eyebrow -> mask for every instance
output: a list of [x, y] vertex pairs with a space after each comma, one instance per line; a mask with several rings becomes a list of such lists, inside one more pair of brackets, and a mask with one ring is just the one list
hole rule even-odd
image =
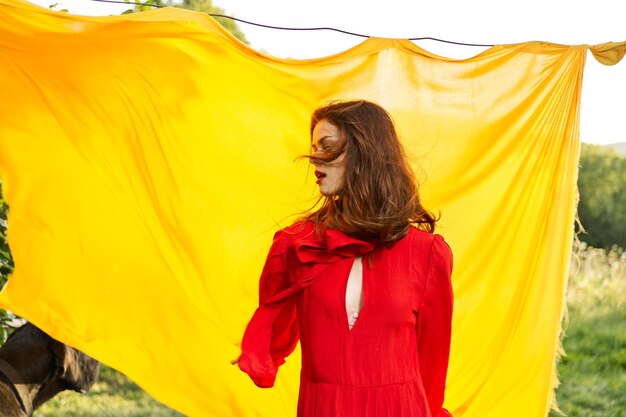
[[318, 145], [325, 145], [327, 141], [327, 139], [333, 139], [333, 137], [329, 135], [326, 135], [324, 136], [318, 140], [317, 144], [313, 143], [311, 146], [316, 149], [320, 146]]

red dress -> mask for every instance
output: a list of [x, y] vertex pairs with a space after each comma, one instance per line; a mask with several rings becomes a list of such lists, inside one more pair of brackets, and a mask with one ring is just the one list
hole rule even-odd
[[[300, 223], [276, 233], [261, 277], [259, 305], [244, 334], [239, 365], [259, 387], [273, 387], [277, 369], [301, 340], [302, 366], [297, 417], [445, 417], [451, 415], [442, 407], [449, 353], [453, 297], [450, 280], [453, 255], [441, 236], [433, 235], [412, 227], [407, 235], [388, 248], [353, 238], [335, 230], [329, 230], [317, 237], [312, 223]], [[345, 304], [345, 296], [348, 276], [356, 256], [363, 256], [363, 306], [353, 329], [349, 329]]]

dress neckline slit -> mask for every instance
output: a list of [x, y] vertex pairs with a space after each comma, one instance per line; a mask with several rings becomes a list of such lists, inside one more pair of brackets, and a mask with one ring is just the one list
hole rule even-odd
[[354, 260], [348, 274], [346, 281], [344, 303], [343, 311], [345, 312], [344, 321], [348, 323], [346, 327], [350, 333], [354, 332], [355, 325], [362, 320], [362, 314], [365, 303], [365, 290], [364, 279], [362, 257], [358, 255]]

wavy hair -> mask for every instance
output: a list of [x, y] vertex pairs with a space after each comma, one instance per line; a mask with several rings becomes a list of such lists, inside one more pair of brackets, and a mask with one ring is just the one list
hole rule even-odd
[[392, 118], [380, 105], [364, 100], [351, 101], [333, 101], [315, 110], [312, 115], [310, 127], [311, 138], [316, 125], [323, 119], [337, 127], [341, 136], [339, 144], [326, 152], [308, 156], [310, 162], [318, 164], [327, 164], [344, 154], [344, 184], [341, 192], [333, 196], [320, 197], [323, 201], [320, 209], [304, 217], [320, 226], [338, 230], [355, 237], [380, 243], [390, 244], [405, 236], [412, 224], [430, 233], [434, 233], [436, 218], [421, 205], [418, 188], [403, 147], [398, 138]]

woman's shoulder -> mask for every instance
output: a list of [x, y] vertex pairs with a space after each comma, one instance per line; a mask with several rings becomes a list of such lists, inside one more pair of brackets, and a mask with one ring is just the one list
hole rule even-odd
[[420, 244], [430, 246], [433, 242], [436, 236], [441, 236], [426, 231], [416, 226], [411, 225], [405, 237], [412, 245]]
[[275, 239], [279, 238], [282, 240], [293, 241], [305, 239], [316, 239], [316, 227], [314, 222], [308, 221], [298, 221], [298, 222], [277, 231], [275, 235]]
[[283, 228], [275, 232], [273, 240], [274, 245], [285, 249], [303, 242], [315, 242], [318, 238], [318, 233], [314, 223], [309, 221], [299, 221], [291, 225]]
[[423, 274], [429, 268], [442, 264], [451, 264], [452, 260], [452, 253], [443, 236], [439, 234], [430, 233], [413, 226], [412, 226], [403, 240], [403, 249], [399, 249], [399, 253], [403, 253], [409, 260], [413, 268], [417, 268]]
[[415, 226], [411, 226], [407, 235], [409, 245], [416, 246], [422, 250], [430, 252], [443, 253], [444, 255], [451, 252], [450, 247], [442, 235], [438, 234], [430, 233]]

